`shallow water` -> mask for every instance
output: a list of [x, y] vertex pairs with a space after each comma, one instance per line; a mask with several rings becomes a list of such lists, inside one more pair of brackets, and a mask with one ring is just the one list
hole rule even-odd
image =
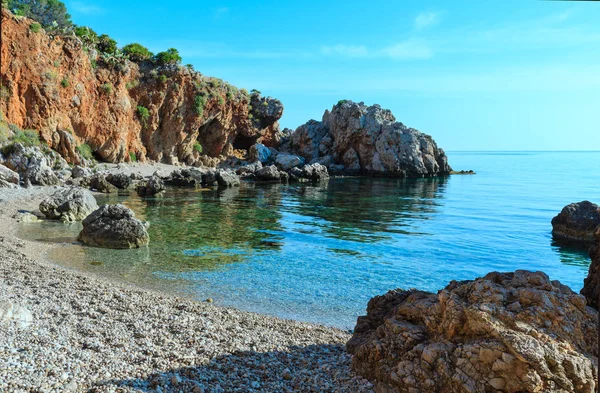
[[456, 169], [474, 169], [478, 175], [455, 175], [445, 179], [404, 180], [353, 178], [333, 179], [322, 185], [293, 185], [244, 183], [239, 188], [220, 190], [169, 190], [163, 198], [142, 198], [135, 196], [102, 198], [99, 202], [123, 203], [134, 210], [138, 218], [150, 221], [151, 246], [137, 250], [106, 250], [80, 246], [74, 242], [81, 225], [50, 222], [22, 225], [20, 234], [26, 238], [66, 243], [53, 251], [50, 258], [61, 264], [200, 299], [212, 298], [218, 304], [289, 318], [351, 329], [371, 297], [395, 288], [415, 288], [436, 291], [452, 280], [472, 279], [493, 270], [510, 271], [518, 269], [541, 270], [577, 291], [581, 288], [589, 263], [587, 252], [557, 246], [552, 242], [550, 221], [566, 204], [586, 199], [600, 204], [600, 152], [461, 152], [449, 153], [450, 163]]

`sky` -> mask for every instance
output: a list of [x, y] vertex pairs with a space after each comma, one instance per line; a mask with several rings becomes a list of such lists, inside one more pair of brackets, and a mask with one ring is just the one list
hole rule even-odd
[[219, 77], [240, 88], [256, 89], [283, 102], [285, 110], [280, 125], [294, 129], [311, 119], [321, 120], [324, 111], [342, 99], [379, 105], [392, 111], [398, 121], [433, 136], [439, 146], [448, 151], [475, 150], [600, 150], [600, 2], [571, 2], [534, 0], [374, 1], [333, 0], [325, 1], [241, 1], [65, 0], [74, 22], [112, 36], [121, 46], [137, 41], [156, 53], [174, 46], [181, 52], [184, 64], [192, 63], [203, 75]]

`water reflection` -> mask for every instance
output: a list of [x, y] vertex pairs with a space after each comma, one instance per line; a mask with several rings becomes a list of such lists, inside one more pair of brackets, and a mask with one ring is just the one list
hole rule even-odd
[[565, 265], [583, 267], [588, 268], [591, 262], [588, 251], [584, 249], [580, 246], [571, 246], [562, 244], [553, 240], [552, 239], [551, 245], [553, 249], [558, 254], [561, 263]]

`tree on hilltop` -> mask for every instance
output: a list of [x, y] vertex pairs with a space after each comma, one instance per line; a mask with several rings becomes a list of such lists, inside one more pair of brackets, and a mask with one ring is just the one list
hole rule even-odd
[[40, 23], [45, 30], [69, 30], [73, 27], [70, 14], [68, 14], [65, 4], [61, 1], [57, 0], [3, 0], [2, 5], [9, 9], [16, 15], [24, 16], [32, 19]]

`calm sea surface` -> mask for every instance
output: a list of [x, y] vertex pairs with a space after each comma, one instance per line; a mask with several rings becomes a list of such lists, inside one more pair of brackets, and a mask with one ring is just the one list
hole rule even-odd
[[99, 203], [123, 203], [134, 210], [139, 219], [150, 221], [151, 246], [137, 250], [108, 250], [83, 247], [75, 241], [81, 225], [49, 222], [22, 225], [21, 234], [25, 238], [64, 243], [49, 255], [55, 262], [71, 267], [203, 300], [211, 297], [218, 304], [272, 315], [352, 329], [358, 315], [363, 315], [369, 298], [395, 288], [417, 288], [432, 291], [440, 290], [451, 280], [472, 279], [492, 271], [541, 270], [577, 291], [581, 289], [590, 262], [586, 252], [558, 246], [552, 242], [550, 221], [566, 204], [587, 199], [600, 204], [600, 152], [450, 152], [449, 159], [454, 169], [474, 169], [478, 175], [456, 175], [443, 179], [402, 180], [353, 178], [333, 179], [322, 185], [293, 185], [244, 183], [239, 188], [219, 190], [169, 190], [163, 198], [105, 197]]

